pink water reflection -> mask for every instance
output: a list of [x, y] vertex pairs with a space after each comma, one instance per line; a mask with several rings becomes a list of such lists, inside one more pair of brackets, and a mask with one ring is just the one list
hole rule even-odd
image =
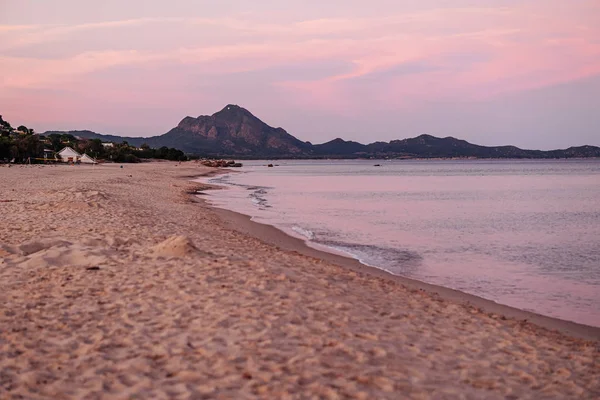
[[600, 327], [600, 203], [600, 161], [588, 164], [520, 163], [462, 163], [442, 165], [434, 163], [388, 163], [376, 170], [370, 162], [296, 164], [292, 163], [273, 169], [249, 167], [249, 173], [231, 175], [227, 181], [241, 186], [230, 186], [230, 190], [215, 192], [211, 197], [216, 204], [253, 216], [258, 221], [274, 225], [289, 233], [303, 236], [311, 242], [353, 254], [362, 261], [397, 274], [458, 289], [505, 304]]

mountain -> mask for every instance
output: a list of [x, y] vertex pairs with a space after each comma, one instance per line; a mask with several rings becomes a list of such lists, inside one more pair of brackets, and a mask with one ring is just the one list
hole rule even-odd
[[313, 146], [315, 154], [336, 156], [345, 155], [350, 155], [354, 154], [356, 155], [364, 153], [367, 151], [367, 146], [357, 142], [351, 141], [346, 141], [340, 138], [337, 138], [333, 140], [323, 144], [315, 145]]
[[229, 105], [211, 116], [187, 117], [182, 120], [177, 127], [160, 137], [162, 143], [176, 144], [190, 153], [240, 156], [291, 156], [306, 155], [311, 153], [311, 146], [299, 140], [281, 128], [274, 128], [266, 124], [245, 109], [235, 105]]
[[[163, 146], [177, 148], [187, 153], [214, 156], [251, 157], [264, 157], [307, 156], [312, 154], [312, 146], [299, 140], [281, 128], [274, 128], [263, 122], [247, 110], [239, 106], [230, 104], [218, 112], [210, 116], [186, 117], [174, 128], [160, 136], [142, 138], [124, 137], [109, 135], [103, 135], [88, 131], [71, 131], [67, 133], [83, 138], [115, 142], [127, 141], [130, 145], [141, 146], [144, 142], [155, 149]], [[46, 132], [49, 134], [58, 132]]]
[[400, 156], [426, 158], [447, 158], [462, 157], [485, 158], [569, 158], [600, 157], [600, 148], [593, 146], [572, 147], [565, 150], [553, 150], [549, 151], [533, 150], [526, 150], [513, 146], [483, 146], [472, 144], [466, 141], [450, 137], [440, 138], [424, 134], [414, 138], [399, 140], [394, 140], [386, 144], [380, 142], [367, 146], [369, 154], [376, 154], [381, 157], [391, 156], [395, 157]]
[[513, 146], [507, 146], [491, 147], [475, 145], [463, 140], [457, 139], [452, 137], [440, 138], [424, 134], [414, 138], [399, 140], [394, 140], [386, 144], [380, 143], [373, 147], [369, 148], [370, 152], [375, 152], [383, 155], [388, 154], [398, 154], [406, 156], [415, 156], [426, 158], [451, 157], [501, 158], [524, 158], [535, 157], [535, 155], [527, 150], [522, 150]]
[[309, 142], [303, 142], [288, 133], [283, 129], [269, 126], [244, 108], [231, 104], [211, 116], [186, 117], [174, 128], [162, 135], [153, 137], [139, 138], [104, 135], [89, 131], [45, 132], [45, 136], [52, 133], [68, 133], [81, 138], [98, 139], [108, 142], [119, 142], [126, 141], [133, 146], [140, 146], [145, 143], [154, 148], [173, 147], [190, 154], [215, 157], [256, 158], [463, 158], [467, 157], [480, 158], [561, 158], [600, 157], [600, 148], [593, 146], [572, 147], [568, 149], [546, 151], [521, 149], [514, 146], [481, 146], [451, 137], [440, 138], [424, 134], [417, 137], [387, 142], [375, 142], [367, 145], [338, 138], [326, 143], [314, 145]]

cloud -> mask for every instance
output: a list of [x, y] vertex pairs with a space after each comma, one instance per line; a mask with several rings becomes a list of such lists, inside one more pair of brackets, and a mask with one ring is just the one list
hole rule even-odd
[[428, 10], [413, 13], [372, 17], [338, 18], [322, 18], [294, 21], [284, 21], [279, 23], [258, 21], [242, 16], [205, 18], [192, 16], [188, 17], [149, 17], [75, 24], [0, 25], [0, 34], [7, 33], [20, 32], [18, 36], [10, 36], [3, 38], [4, 45], [0, 45], [0, 50], [12, 49], [38, 43], [50, 43], [66, 37], [88, 31], [111, 30], [120, 28], [139, 27], [164, 24], [176, 26], [205, 26], [219, 28], [246, 35], [263, 36], [282, 35], [289, 38], [308, 37], [326, 37], [332, 35], [363, 33], [384, 28], [398, 28], [410, 31], [414, 30], [416, 25], [421, 26], [425, 24], [442, 20], [453, 21], [457, 23], [465, 19], [472, 19], [473, 14], [479, 17], [509, 15], [511, 10], [503, 7], [494, 9], [484, 8], [457, 8]]
[[81, 32], [128, 27], [132, 27], [163, 22], [173, 23], [182, 21], [184, 19], [170, 18], [141, 18], [137, 19], [132, 19], [68, 25], [47, 25], [43, 24], [29, 25], [0, 25], [0, 34], [18, 32], [18, 36], [14, 37], [5, 37], [4, 44], [0, 46], [0, 51], [4, 51], [38, 43], [50, 43], [71, 35], [80, 34]]
[[[81, 23], [0, 25], [0, 92], [28, 94], [27, 90], [66, 88], [72, 90], [59, 101], [76, 98], [91, 90], [108, 102], [115, 98], [159, 106], [161, 100], [184, 105], [210, 95], [187, 92], [210, 90], [250, 99], [260, 91], [299, 107], [350, 116], [372, 108], [409, 110], [435, 100], [479, 100], [592, 76], [600, 72], [600, 28], [592, 19], [599, 6], [592, 1], [569, 4], [555, 0], [497, 1], [485, 0], [476, 8], [465, 6], [469, 1], [456, 1], [457, 7], [443, 7], [444, 2], [426, 1], [412, 4], [388, 1], [388, 8], [360, 5], [352, 0], [338, 10], [329, 3], [321, 5], [336, 12], [314, 12], [291, 2], [288, 11], [279, 8], [267, 14], [246, 12], [226, 13], [186, 14], [162, 17], [127, 18]], [[152, 90], [161, 93], [150, 101]]]

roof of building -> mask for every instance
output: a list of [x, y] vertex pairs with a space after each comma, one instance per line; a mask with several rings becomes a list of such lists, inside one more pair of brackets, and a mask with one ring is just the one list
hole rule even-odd
[[75, 155], [79, 157], [81, 157], [81, 154], [76, 151], [72, 148], [68, 146], [66, 147], [65, 147], [57, 153], [61, 155], [65, 152], [70, 152], [70, 153]]

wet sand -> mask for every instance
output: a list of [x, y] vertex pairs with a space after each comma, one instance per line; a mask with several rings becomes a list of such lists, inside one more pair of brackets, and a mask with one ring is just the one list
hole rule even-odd
[[384, 270], [362, 264], [356, 259], [317, 249], [307, 245], [305, 241], [291, 236], [272, 226], [252, 221], [250, 216], [220, 208], [215, 208], [214, 212], [223, 220], [227, 227], [256, 238], [284, 250], [296, 252], [311, 257], [320, 259], [351, 270], [395, 281], [408, 288], [425, 291], [432, 295], [438, 295], [442, 299], [483, 309], [485, 312], [519, 320], [523, 322], [531, 322], [540, 327], [558, 331], [573, 337], [594, 341], [600, 341], [600, 328], [546, 316], [497, 303], [483, 298], [460, 291], [392, 274]]
[[212, 209], [191, 193], [204, 188], [188, 179], [211, 171], [194, 163], [153, 163], [120, 167], [116, 165], [65, 167], [0, 167], [0, 398], [46, 399], [51, 398], [173, 398], [177, 399], [246, 398], [597, 398], [600, 394], [600, 352], [597, 329], [529, 314], [510, 314], [508, 308], [457, 292], [394, 277], [344, 258], [311, 249], [271, 227], [250, 223], [246, 217]]

